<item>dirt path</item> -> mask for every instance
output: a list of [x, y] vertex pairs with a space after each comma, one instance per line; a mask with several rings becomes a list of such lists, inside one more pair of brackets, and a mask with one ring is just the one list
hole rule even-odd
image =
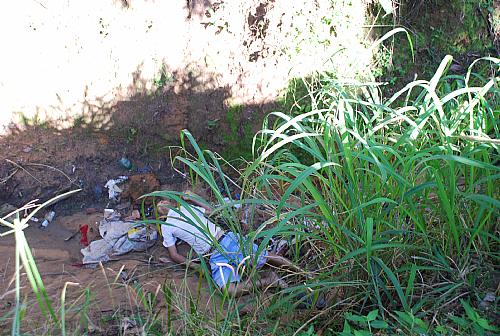
[[[189, 298], [195, 298], [199, 303], [199, 308], [207, 312], [213, 309], [212, 303], [218, 298], [210, 293], [204, 279], [201, 288], [199, 275], [193, 273], [185, 277], [185, 269], [171, 263], [160, 263], [158, 258], [165, 255], [165, 250], [159, 242], [148, 251], [131, 253], [115, 258], [101, 267], [91, 268], [81, 268], [80, 234], [76, 234], [72, 239], [64, 241], [70, 236], [83, 224], [88, 224], [92, 229], [88, 239], [98, 238], [98, 222], [104, 217], [99, 213], [88, 215], [82, 212], [70, 216], [58, 217], [44, 230], [35, 225], [30, 226], [25, 232], [48, 293], [55, 305], [55, 309], [59, 309], [61, 292], [66, 282], [76, 283], [80, 285], [68, 287], [65, 306], [68, 311], [67, 319], [69, 324], [78, 322], [81, 317], [71, 306], [83, 305], [85, 301], [84, 290], [89, 289], [91, 304], [88, 312], [92, 324], [96, 324], [90, 328], [101, 334], [109, 334], [109, 330], [119, 330], [122, 317], [130, 315], [131, 319], [145, 310], [139, 291], [157, 294], [158, 302], [155, 310], [166, 311], [161, 288], [166, 284], [175, 294], [173, 307], [174, 312], [185, 304], [187, 309]], [[12, 236], [4, 237], [0, 246], [0, 291], [2, 298], [0, 306], [0, 317], [13, 310], [15, 304], [14, 287], [14, 254], [15, 244]], [[26, 316], [23, 326], [33, 333], [43, 333], [46, 326], [23, 272], [22, 289], [22, 297], [28, 298]], [[3, 321], [3, 330], [10, 330], [10, 321]]]

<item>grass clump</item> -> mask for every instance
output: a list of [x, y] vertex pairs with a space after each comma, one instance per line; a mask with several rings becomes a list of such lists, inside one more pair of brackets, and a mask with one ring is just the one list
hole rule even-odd
[[[413, 81], [386, 100], [377, 85], [359, 83], [345, 86], [325, 73], [303, 83], [311, 89], [306, 97], [308, 110], [297, 113], [271, 113], [265, 121], [263, 129], [254, 138], [254, 159], [241, 173], [241, 204], [257, 205], [270, 215], [266, 221], [247, 228], [263, 250], [272, 238], [287, 239], [290, 244], [289, 256], [307, 270], [307, 275], [284, 275], [295, 285], [282, 292], [260, 315], [268, 323], [279, 315], [302, 316], [296, 327], [302, 330], [340, 332], [345, 336], [381, 332], [405, 334], [435, 334], [492, 333], [497, 330], [487, 312], [479, 309], [482, 298], [489, 292], [495, 292], [495, 266], [498, 262], [499, 169], [498, 165], [499, 77], [484, 78], [474, 74], [474, 67], [484, 62], [497, 74], [499, 60], [492, 57], [475, 61], [465, 76], [446, 76], [452, 57], [446, 56], [431, 79]], [[194, 160], [181, 159], [221, 198], [215, 178], [229, 181], [220, 165], [222, 161], [211, 152], [198, 150]], [[329, 306], [319, 314], [298, 313], [296, 308], [304, 290], [315, 296], [323, 292], [330, 298]], [[229, 195], [231, 183], [223, 183]], [[227, 215], [227, 220], [234, 222], [234, 217]]]
[[[414, 41], [415, 55], [415, 60], [403, 49], [397, 47], [406, 43], [404, 36], [397, 35], [380, 49], [376, 57], [377, 71], [376, 76], [390, 82], [397, 87], [418, 75], [419, 78], [428, 78], [432, 76], [436, 66], [446, 54], [454, 56], [452, 71], [456, 73], [464, 74], [473, 60], [480, 56], [492, 55], [498, 55], [498, 46], [495, 46], [494, 1], [490, 0], [463, 0], [457, 1], [435, 0], [425, 4], [418, 0], [405, 0], [399, 2], [397, 13], [392, 17], [382, 15], [383, 11], [379, 9], [372, 9], [372, 14], [380, 26], [372, 29], [390, 29], [397, 26], [402, 26], [406, 28]], [[475, 72], [484, 74], [488, 72], [488, 68], [476, 67]]]

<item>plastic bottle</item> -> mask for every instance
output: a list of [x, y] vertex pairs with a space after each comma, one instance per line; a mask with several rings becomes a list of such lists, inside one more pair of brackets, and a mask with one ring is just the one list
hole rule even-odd
[[132, 168], [132, 164], [129, 159], [124, 156], [119, 161], [120, 165], [124, 168], [128, 170], [130, 170]]
[[51, 223], [55, 216], [55, 212], [54, 211], [50, 211], [45, 217], [45, 218], [41, 225], [44, 229], [45, 228]]

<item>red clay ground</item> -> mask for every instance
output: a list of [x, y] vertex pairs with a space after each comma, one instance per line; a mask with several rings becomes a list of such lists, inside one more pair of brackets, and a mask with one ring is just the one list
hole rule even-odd
[[[205, 311], [213, 311], [212, 303], [219, 297], [210, 293], [205, 278], [201, 283], [197, 274], [186, 277], [184, 268], [170, 264], [159, 264], [159, 258], [165, 256], [165, 250], [159, 242], [149, 251], [128, 254], [95, 269], [81, 268], [80, 233], [67, 241], [68, 237], [77, 232], [80, 225], [88, 224], [91, 228], [90, 241], [98, 236], [97, 223], [101, 220], [104, 208], [117, 206], [109, 203], [107, 192], [104, 186], [107, 180], [122, 175], [137, 176], [137, 170], [148, 170], [157, 177], [158, 181], [153, 180], [154, 190], [183, 190], [187, 184], [186, 179], [171, 168], [169, 150], [162, 148], [166, 140], [157, 138], [151, 122], [141, 129], [139, 138], [127, 138], [119, 128], [113, 127], [108, 131], [95, 131], [88, 125], [80, 125], [71, 129], [59, 131], [49, 125], [29, 127], [25, 130], [15, 130], [9, 135], [0, 139], [0, 203], [19, 207], [34, 199], [38, 199], [42, 202], [66, 191], [82, 188], [81, 192], [57, 203], [36, 216], [41, 219], [50, 209], [56, 212], [55, 220], [45, 229], [41, 229], [39, 223], [31, 222], [25, 232], [49, 295], [54, 300], [56, 310], [59, 306], [61, 292], [66, 282], [79, 283], [78, 287], [68, 286], [66, 307], [83, 304], [84, 299], [81, 295], [86, 288], [90, 288], [92, 304], [89, 313], [95, 335], [119, 335], [120, 324], [123, 317], [131, 316], [144, 309], [137, 296], [135, 285], [140, 284], [144, 291], [156, 292], [161, 285], [166, 284], [173, 288], [177, 307], [189, 304], [188, 297], [199, 298], [199, 307]], [[15, 304], [14, 287], [14, 236], [0, 237], [0, 317], [12, 312]], [[41, 335], [45, 329], [45, 323], [23, 272], [22, 293], [28, 306], [23, 329]], [[123, 102], [124, 106], [135, 106], [127, 111], [133, 115], [146, 105], [154, 107], [154, 103]], [[129, 192], [135, 198], [149, 190], [141, 185], [142, 177]], [[120, 166], [118, 161], [125, 153], [134, 166], [130, 171]], [[69, 325], [81, 318], [74, 310], [67, 315]], [[12, 323], [9, 319], [0, 322], [1, 330], [9, 331]], [[166, 319], [165, 301], [160, 299], [158, 307]], [[139, 205], [133, 205], [129, 208], [122, 209], [122, 213], [126, 215]], [[122, 266], [127, 275], [124, 280], [119, 274]], [[179, 329], [184, 323], [180, 320], [173, 324]], [[89, 208], [96, 209], [93, 213], [87, 214]], [[148, 142], [150, 147], [143, 149]], [[127, 205], [128, 198], [122, 201]], [[179, 312], [184, 310], [175, 308]]]
[[[72, 216], [59, 217], [44, 230], [35, 225], [28, 227], [25, 232], [49, 295], [58, 309], [59, 307], [59, 297], [66, 282], [78, 283], [80, 285], [68, 287], [66, 303], [67, 308], [73, 304], [81, 305], [85, 299], [80, 296], [86, 287], [90, 289], [92, 303], [89, 310], [90, 320], [97, 326], [89, 328], [97, 334], [118, 334], [121, 317], [126, 316], [132, 317], [144, 309], [136, 293], [136, 286], [140, 285], [143, 291], [155, 293], [162, 284], [168, 284], [176, 293], [176, 306], [182, 303], [186, 290], [193, 290], [193, 297], [200, 297], [200, 307], [207, 311], [211, 310], [211, 297], [205, 285], [197, 295], [196, 293], [199, 278], [195, 275], [184, 278], [185, 272], [183, 268], [172, 264], [159, 263], [158, 258], [165, 255], [165, 250], [159, 243], [148, 251], [132, 253], [116, 258], [105, 264], [103, 268], [83, 268], [79, 266], [81, 262], [79, 234], [69, 241], [64, 240], [75, 232], [81, 224], [89, 224], [95, 232], [89, 236], [96, 236], [97, 228], [96, 222], [103, 218], [101, 214], [91, 214], [79, 213]], [[2, 294], [0, 309], [0, 317], [13, 310], [15, 303], [13, 288], [14, 260], [14, 242], [11, 236], [3, 239], [0, 249], [0, 290]], [[23, 329], [35, 334], [43, 334], [45, 329], [45, 322], [41, 315], [28, 283], [23, 275], [22, 296], [28, 298], [26, 319], [23, 323]], [[79, 319], [80, 315], [68, 310], [68, 326]], [[165, 311], [165, 303], [160, 293], [158, 309]], [[10, 330], [10, 321], [2, 321], [4, 331]]]

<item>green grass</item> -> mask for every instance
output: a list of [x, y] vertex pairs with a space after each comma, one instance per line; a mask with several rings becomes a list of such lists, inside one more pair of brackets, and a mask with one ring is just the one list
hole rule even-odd
[[224, 144], [223, 156], [229, 160], [234, 159], [238, 159], [242, 157], [246, 159], [252, 159], [251, 147], [251, 143], [253, 135], [252, 126], [250, 122], [244, 122], [243, 111], [244, 107], [241, 105], [232, 105], [227, 108], [225, 121], [227, 124], [227, 132], [223, 136]]
[[[375, 11], [374, 16], [378, 13], [377, 20], [381, 26], [373, 29], [390, 29], [396, 26], [403, 26], [408, 30], [414, 43], [416, 57], [413, 61], [406, 49], [400, 47], [406, 45], [406, 39], [400, 35], [396, 35], [393, 40], [384, 43], [385, 47], [380, 49], [376, 58], [376, 69], [379, 76], [397, 87], [412, 79], [416, 75], [420, 78], [429, 78], [434, 72], [435, 66], [447, 53], [455, 58], [458, 73], [464, 73], [472, 60], [480, 56], [497, 55], [498, 52], [494, 49], [493, 40], [488, 22], [490, 13], [493, 13], [493, 0], [459, 0], [455, 1], [435, 0], [425, 4], [419, 1], [406, 0], [401, 2], [398, 17], [384, 16]], [[475, 72], [484, 74], [488, 72], [488, 66], [475, 68]]]
[[[271, 113], [265, 121], [263, 130], [254, 137], [255, 160], [240, 172], [242, 204], [258, 204], [267, 208], [273, 216], [250, 233], [263, 249], [273, 236], [294, 241], [289, 256], [307, 269], [310, 275], [306, 280], [291, 276], [296, 285], [283, 292], [264, 312], [261, 318], [270, 323], [273, 315], [297, 314], [294, 302], [299, 291], [306, 289], [312, 292], [341, 293], [337, 303], [332, 305], [319, 324], [322, 330], [342, 330], [347, 334], [371, 330], [371, 323], [393, 332], [399, 327], [404, 334], [432, 333], [439, 334], [458, 334], [481, 330], [485, 333], [494, 328], [483, 319], [481, 328], [472, 319], [473, 313], [464, 315], [465, 306], [477, 305], [486, 292], [496, 290], [492, 282], [494, 266], [498, 261], [499, 169], [498, 164], [499, 90], [497, 77], [483, 78], [474, 74], [474, 67], [484, 62], [498, 71], [499, 59], [479, 59], [464, 77], [445, 75], [452, 58], [446, 56], [430, 81], [414, 81], [386, 100], [376, 86], [359, 83], [346, 88], [324, 74], [314, 78], [316, 90], [309, 93], [310, 105], [317, 108], [295, 114]], [[199, 179], [209, 186], [218, 200], [222, 198], [215, 179], [226, 181], [226, 189], [231, 185], [216, 156], [209, 151], [200, 151], [190, 133], [185, 131], [184, 136], [196, 150], [194, 159], [178, 158]], [[241, 230], [233, 214], [221, 212], [232, 230]], [[314, 223], [313, 229], [305, 227], [304, 218]], [[458, 323], [454, 315], [463, 316], [467, 323]], [[339, 315], [346, 319], [345, 325], [337, 323]]]

